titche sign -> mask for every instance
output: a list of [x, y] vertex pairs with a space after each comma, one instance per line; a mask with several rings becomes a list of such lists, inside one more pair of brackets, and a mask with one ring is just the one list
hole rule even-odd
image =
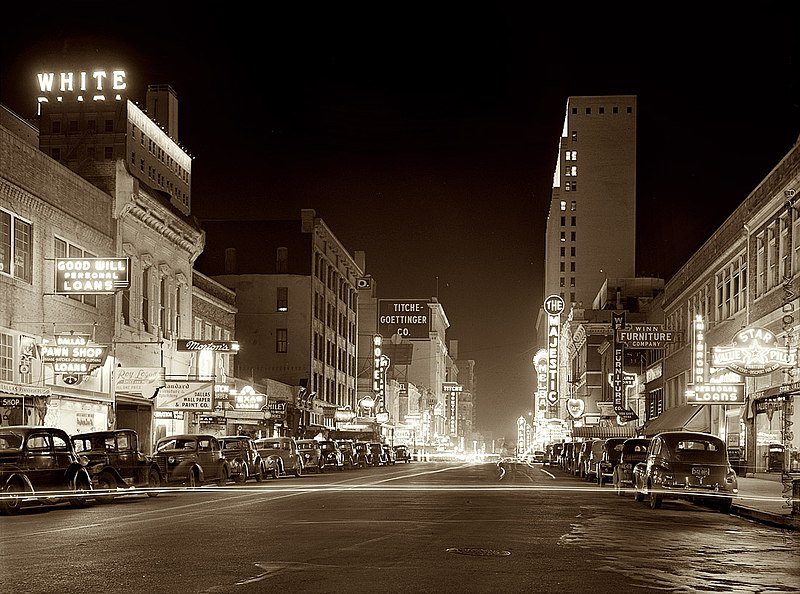
[[56, 258], [55, 294], [110, 294], [130, 287], [129, 271], [130, 267], [130, 258]]
[[402, 338], [415, 339], [428, 339], [430, 330], [430, 309], [428, 300], [402, 300], [378, 299], [378, 333], [383, 336], [390, 337], [396, 334]]

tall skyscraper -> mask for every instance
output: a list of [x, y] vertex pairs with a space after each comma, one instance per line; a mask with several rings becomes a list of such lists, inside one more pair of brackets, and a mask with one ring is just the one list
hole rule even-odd
[[555, 294], [563, 297], [567, 311], [574, 302], [589, 308], [606, 278], [625, 278], [635, 276], [636, 184], [636, 96], [581, 96], [568, 98], [563, 130], [559, 143], [558, 154], [546, 231], [544, 296]]

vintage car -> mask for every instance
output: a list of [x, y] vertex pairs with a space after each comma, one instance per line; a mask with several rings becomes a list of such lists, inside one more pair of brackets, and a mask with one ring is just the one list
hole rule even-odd
[[230, 477], [237, 483], [245, 483], [249, 478], [253, 478], [258, 482], [262, 482], [265, 472], [263, 462], [252, 438], [248, 436], [240, 435], [236, 436], [225, 436], [219, 438], [223, 453], [230, 465]]
[[[162, 481], [161, 471], [154, 461], [140, 450], [138, 433], [132, 429], [113, 430], [83, 433], [72, 436], [71, 441], [77, 453], [88, 459], [87, 469], [92, 479], [94, 489], [98, 494], [97, 500], [104, 503], [112, 502], [114, 495], [136, 492], [136, 488], [145, 488], [148, 496], [153, 497], [158, 496]], [[108, 495], [99, 496], [102, 491]]]
[[618, 462], [614, 469], [612, 479], [616, 494], [621, 496], [625, 494], [626, 487], [633, 487], [633, 469], [635, 465], [645, 460], [648, 446], [651, 440], [650, 438], [639, 437], [626, 439], [623, 443]]
[[589, 439], [580, 443], [576, 444], [576, 448], [573, 452], [574, 463], [572, 470], [572, 474], [581, 478], [586, 478], [587, 464], [593, 443], [598, 440]]
[[358, 466], [358, 463], [356, 453], [353, 447], [353, 442], [349, 440], [340, 440], [336, 442], [339, 450], [342, 454], [344, 466], [349, 469]]
[[388, 444], [383, 444], [383, 451], [386, 464], [394, 465], [396, 463], [395, 452], [393, 448]]
[[361, 441], [357, 441], [352, 444], [354, 449], [358, 466], [363, 468], [372, 465], [372, 450], [369, 442]]
[[596, 482], [599, 469], [600, 460], [602, 456], [603, 447], [606, 440], [600, 439], [591, 441], [590, 444], [588, 453], [583, 459], [583, 468], [582, 475], [588, 482]]
[[544, 463], [545, 454], [544, 450], [534, 450], [531, 455], [530, 459], [532, 463]]
[[614, 437], [604, 440], [601, 444], [601, 452], [599, 458], [593, 472], [594, 478], [600, 487], [613, 480], [614, 470], [619, 461], [623, 446], [627, 438]]
[[563, 447], [563, 443], [555, 443], [547, 445], [545, 452], [545, 465], [552, 467], [559, 465], [559, 460]]
[[559, 466], [562, 471], [566, 473], [571, 473], [573, 465], [573, 452], [576, 446], [576, 442], [569, 441], [563, 443], [563, 447], [559, 453]]
[[291, 474], [298, 478], [302, 475], [303, 467], [295, 440], [291, 437], [280, 436], [278, 437], [260, 438], [255, 440], [255, 446], [263, 461], [265, 476], [277, 478]]
[[301, 439], [296, 440], [298, 452], [301, 458], [303, 466], [303, 470], [307, 472], [313, 470], [317, 473], [322, 473], [321, 463], [320, 465], [321, 450], [318, 441], [314, 439]]
[[330, 440], [326, 440], [324, 441], [319, 441], [318, 443], [320, 450], [320, 458], [319, 467], [321, 471], [325, 471], [327, 469], [337, 469], [335, 470], [343, 471], [345, 467], [344, 460], [344, 455], [335, 442]]
[[656, 509], [660, 507], [663, 500], [669, 498], [686, 498], [703, 501], [716, 506], [724, 513], [730, 512], [733, 497], [738, 493], [738, 482], [737, 477], [729, 462], [725, 442], [717, 436], [703, 432], [671, 431], [654, 436], [648, 448], [646, 460], [634, 466], [634, 500], [641, 501], [648, 496], [651, 508]]
[[411, 459], [411, 453], [406, 445], [396, 445], [392, 448], [394, 449], [395, 459], [397, 462], [401, 462], [410, 463]]
[[210, 482], [215, 482], [220, 486], [226, 485], [231, 473], [229, 461], [225, 459], [218, 437], [208, 434], [182, 434], [162, 438], [156, 444], [153, 458], [157, 464], [165, 483], [169, 485], [184, 485], [193, 487]]
[[371, 442], [368, 444], [371, 454], [371, 463], [373, 466], [388, 465], [388, 460], [382, 443], [378, 442]]
[[50, 504], [68, 501], [75, 506], [84, 506], [88, 504], [87, 494], [92, 493], [92, 480], [86, 467], [87, 459], [77, 454], [68, 434], [59, 428], [36, 426], [0, 426], [0, 514], [11, 515], [18, 513], [24, 503], [41, 503]]

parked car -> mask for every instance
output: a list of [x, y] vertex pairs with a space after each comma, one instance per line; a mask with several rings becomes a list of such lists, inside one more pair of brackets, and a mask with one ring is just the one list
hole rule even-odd
[[562, 471], [566, 473], [571, 473], [573, 462], [573, 452], [577, 442], [569, 442], [564, 442], [562, 449], [559, 455], [559, 466]]
[[613, 481], [614, 471], [619, 462], [623, 446], [627, 438], [610, 438], [605, 440], [602, 444], [600, 459], [595, 471], [595, 477], [600, 488], [605, 484]]
[[531, 456], [531, 463], [539, 463], [544, 464], [545, 452], [544, 450], [534, 450]]
[[386, 465], [388, 462], [382, 443], [378, 442], [369, 442], [369, 448], [371, 452], [371, 464], [374, 466]]
[[602, 439], [598, 439], [590, 442], [589, 452], [584, 461], [583, 477], [590, 482], [597, 482], [597, 479], [599, 472], [600, 461], [602, 457], [603, 448], [606, 440]]
[[383, 452], [386, 464], [393, 465], [396, 463], [395, 450], [388, 444], [383, 444]]
[[372, 452], [369, 442], [357, 441], [352, 445], [356, 454], [357, 465], [363, 468], [372, 465]]
[[297, 449], [296, 441], [290, 437], [280, 437], [260, 438], [255, 440], [255, 446], [263, 461], [265, 476], [271, 476], [277, 478], [291, 474], [297, 477], [301, 477], [303, 468], [301, 459]]
[[241, 484], [246, 482], [249, 478], [253, 478], [258, 482], [262, 481], [265, 473], [264, 464], [252, 438], [248, 436], [238, 435], [240, 436], [226, 436], [219, 438], [223, 453], [230, 465], [230, 478]]
[[671, 431], [654, 436], [648, 448], [646, 460], [634, 466], [634, 500], [641, 501], [648, 496], [651, 508], [656, 509], [660, 507], [663, 500], [669, 498], [685, 498], [698, 499], [717, 506], [724, 513], [730, 512], [733, 496], [738, 493], [738, 479], [729, 461], [725, 442], [717, 436], [701, 432]]
[[350, 469], [358, 466], [358, 463], [356, 453], [353, 447], [353, 442], [350, 440], [341, 440], [336, 442], [339, 450], [342, 454], [344, 465], [346, 468]]
[[343, 454], [334, 441], [329, 440], [319, 441], [320, 455], [319, 469], [324, 472], [327, 469], [335, 469], [341, 471], [343, 471], [345, 467]]
[[581, 478], [586, 478], [587, 466], [588, 459], [591, 452], [592, 445], [597, 440], [589, 439], [578, 444], [573, 452], [574, 463], [573, 465], [572, 474]]
[[320, 450], [319, 443], [316, 439], [297, 439], [297, 452], [300, 456], [303, 462], [303, 470], [306, 472], [313, 469], [318, 474], [323, 471], [320, 462], [320, 457], [322, 454], [322, 450]]
[[51, 427], [17, 425], [0, 427], [0, 514], [11, 515], [18, 513], [24, 503], [55, 503], [66, 500], [76, 507], [88, 505], [87, 495], [92, 493], [92, 480], [86, 467], [87, 459], [77, 454], [68, 433], [60, 429]]
[[411, 459], [411, 453], [406, 445], [397, 445], [393, 446], [395, 457], [395, 462], [401, 462], [410, 463]]
[[229, 462], [225, 458], [218, 438], [209, 434], [181, 434], [161, 438], [156, 444], [153, 458], [161, 472], [164, 483], [172, 485], [184, 485], [193, 487], [210, 482], [215, 482], [220, 486], [227, 485], [231, 472]]
[[650, 438], [629, 438], [623, 442], [619, 460], [614, 469], [612, 478], [616, 495], [625, 495], [625, 489], [634, 485], [633, 474], [633, 469], [636, 464], [645, 460], [648, 446], [651, 440]]
[[547, 446], [546, 451], [546, 457], [545, 464], [550, 467], [559, 466], [559, 460], [563, 447], [563, 443], [554, 443]]
[[[97, 501], [109, 503], [122, 490], [145, 488], [148, 496], [153, 497], [158, 496], [162, 481], [161, 473], [155, 461], [139, 449], [139, 438], [137, 432], [131, 429], [114, 430], [83, 433], [72, 436], [71, 441], [77, 453], [88, 459], [87, 469], [91, 477], [94, 490], [98, 493]], [[99, 496], [102, 491], [108, 495]]]

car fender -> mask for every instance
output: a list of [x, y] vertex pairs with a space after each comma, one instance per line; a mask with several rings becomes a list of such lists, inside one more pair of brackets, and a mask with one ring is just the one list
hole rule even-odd
[[100, 463], [98, 464], [91, 464], [86, 467], [86, 469], [91, 477], [94, 478], [101, 473], [104, 472], [111, 474], [120, 486], [126, 485], [124, 479], [115, 467], [107, 464]]
[[4, 482], [1, 489], [5, 490], [8, 485], [14, 482], [22, 485], [24, 490], [31, 493], [36, 492], [29, 478], [23, 473], [19, 472], [20, 473], [12, 473]]
[[67, 471], [67, 476], [69, 480], [69, 484], [72, 489], [76, 489], [78, 478], [81, 477], [90, 485], [90, 490], [94, 489], [93, 488], [91, 477], [86, 467], [77, 463], [70, 465]]

